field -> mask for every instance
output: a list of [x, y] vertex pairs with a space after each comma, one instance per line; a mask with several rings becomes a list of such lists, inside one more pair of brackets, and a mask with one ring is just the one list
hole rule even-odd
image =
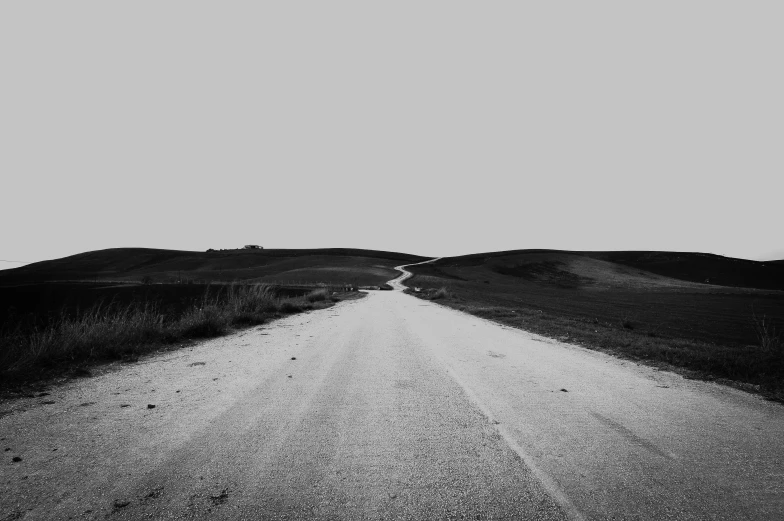
[[345, 249], [278, 250], [233, 250], [198, 252], [136, 248], [120, 248], [88, 252], [60, 259], [35, 263], [16, 269], [0, 271], [0, 286], [52, 282], [88, 281], [166, 283], [189, 282], [205, 283], [216, 282], [237, 282], [307, 284], [322, 283], [332, 285], [379, 285], [398, 275], [392, 267], [409, 262], [417, 262], [426, 258], [413, 255], [367, 250]]
[[[784, 266], [779, 263], [760, 263], [693, 254], [674, 254], [655, 252], [592, 252], [586, 253], [531, 250], [449, 258], [427, 265], [411, 267], [414, 276], [407, 285], [421, 289], [413, 294], [424, 298], [437, 299], [446, 305], [547, 336], [634, 359], [678, 368], [693, 377], [727, 379], [781, 398], [784, 387], [784, 291], [779, 290]], [[734, 286], [706, 283], [699, 280], [731, 282]]]
[[196, 252], [128, 248], [97, 251], [0, 272], [0, 386], [39, 379], [74, 370], [83, 371], [85, 366], [109, 360], [134, 359], [143, 353], [200, 338], [225, 334], [236, 328], [259, 324], [279, 316], [331, 305], [336, 300], [359, 297], [355, 290], [361, 286], [380, 286], [397, 274], [393, 266], [424, 259], [413, 255], [363, 250], [334, 249], [322, 250], [239, 250]]

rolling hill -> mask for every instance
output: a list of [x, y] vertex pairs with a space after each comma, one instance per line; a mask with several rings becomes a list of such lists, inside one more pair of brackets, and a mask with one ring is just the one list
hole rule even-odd
[[578, 252], [547, 250], [517, 250], [443, 258], [436, 262], [410, 268], [415, 275], [409, 282], [410, 286], [425, 288], [447, 287], [458, 301], [473, 305], [535, 311], [557, 317], [566, 317], [603, 323], [622, 324], [657, 335], [679, 338], [696, 338], [712, 342], [742, 344], [755, 343], [754, 316], [769, 316], [778, 330], [784, 329], [784, 264], [749, 261], [696, 253], [652, 252]]
[[761, 262], [699, 253], [640, 251], [587, 252], [548, 250], [513, 250], [445, 258], [433, 264], [434, 268], [452, 268], [448, 271], [457, 277], [461, 271], [477, 277], [482, 272], [500, 274], [573, 287], [607, 287], [611, 286], [634, 287], [676, 287], [696, 289], [702, 285], [777, 290], [784, 290], [784, 263], [779, 261]]
[[726, 379], [753, 384], [767, 394], [784, 400], [784, 264], [777, 262], [756, 262], [697, 253], [659, 252], [579, 252], [544, 250], [518, 250], [444, 258], [432, 263], [409, 268], [414, 275], [407, 283], [420, 298], [435, 300], [456, 309], [549, 337], [645, 362], [688, 370], [690, 377]]
[[393, 266], [409, 262], [416, 262], [427, 258], [400, 253], [353, 249], [301, 249], [228, 250], [203, 252], [134, 248], [119, 248], [88, 252], [54, 260], [40, 262], [0, 272], [0, 286], [61, 281], [99, 281], [140, 282], [144, 280], [155, 282], [172, 282], [183, 280], [202, 282], [217, 281], [228, 282], [235, 281], [284, 283], [315, 283], [369, 285], [378, 285], [396, 276]]

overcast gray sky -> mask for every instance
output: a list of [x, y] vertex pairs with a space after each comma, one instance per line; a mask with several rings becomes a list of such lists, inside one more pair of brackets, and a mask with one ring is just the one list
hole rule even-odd
[[0, 6], [0, 167], [2, 178], [0, 260], [38, 261], [102, 248], [132, 246], [194, 250], [258, 243], [266, 247], [357, 247], [442, 256], [518, 248], [597, 250], [637, 249], [699, 251], [755, 259], [784, 258], [781, 179], [784, 172], [784, 8], [781, 2], [666, 1], [650, 2], [188, 2], [3, 2]]

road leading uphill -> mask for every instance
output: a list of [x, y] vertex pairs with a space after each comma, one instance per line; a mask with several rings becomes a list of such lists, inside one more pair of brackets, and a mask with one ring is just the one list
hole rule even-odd
[[406, 286], [402, 283], [414, 275], [404, 268], [411, 266], [426, 264], [436, 262], [442, 258], [434, 258], [422, 262], [407, 264], [395, 267], [394, 269], [400, 272], [402, 274], [389, 282], [389, 284], [393, 289], [401, 291], [406, 289]]
[[49, 396], [0, 403], [0, 436], [4, 455], [0, 485], [0, 512], [8, 519], [351, 519], [778, 519], [784, 514], [782, 483], [784, 407], [710, 383], [689, 380], [501, 326], [396, 292], [375, 292], [364, 299], [302, 315], [153, 358], [52, 390]]

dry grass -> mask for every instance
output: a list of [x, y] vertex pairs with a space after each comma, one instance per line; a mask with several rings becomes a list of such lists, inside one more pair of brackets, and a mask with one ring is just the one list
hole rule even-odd
[[124, 306], [95, 306], [87, 312], [74, 316], [62, 314], [59, 319], [45, 326], [26, 329], [22, 326], [8, 327], [0, 333], [0, 381], [9, 382], [31, 379], [38, 372], [57, 367], [103, 360], [133, 358], [166, 345], [189, 339], [208, 338], [227, 334], [236, 327], [260, 324], [282, 313], [295, 313], [331, 305], [332, 299], [327, 288], [317, 289], [302, 297], [278, 298], [268, 286], [228, 286], [223, 293], [211, 296], [208, 291], [200, 302], [176, 317], [165, 317], [154, 303], [133, 304]]
[[309, 302], [322, 302], [330, 300], [330, 291], [326, 288], [320, 288], [310, 292], [305, 298]]

